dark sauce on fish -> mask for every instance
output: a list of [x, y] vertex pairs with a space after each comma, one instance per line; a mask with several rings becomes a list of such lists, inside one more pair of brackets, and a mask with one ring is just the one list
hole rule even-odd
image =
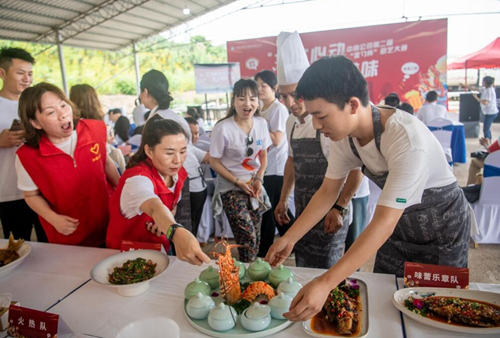
[[324, 310], [315, 315], [311, 320], [311, 328], [313, 332], [320, 334], [335, 336], [350, 337], [355, 337], [359, 335], [361, 331], [362, 323], [362, 311], [363, 311], [361, 302], [361, 298], [359, 295], [356, 300], [358, 301], [358, 322], [356, 327], [353, 333], [349, 335], [344, 334], [340, 334], [334, 324], [326, 320]]
[[[452, 321], [448, 322], [447, 318], [444, 317], [439, 315], [438, 314], [433, 312], [429, 312], [425, 317], [433, 320], [438, 322], [461, 327], [487, 328], [486, 327], [477, 326], [475, 325], [470, 325], [463, 323]], [[500, 311], [500, 306], [490, 303], [471, 299], [463, 298], [460, 297], [459, 299], [472, 302], [477, 303], [494, 308], [498, 311]], [[487, 327], [488, 328], [496, 328], [500, 327], [500, 323], [497, 325], [495, 325]], [[455, 299], [458, 297], [446, 297], [442, 296], [439, 298], [444, 298]]]

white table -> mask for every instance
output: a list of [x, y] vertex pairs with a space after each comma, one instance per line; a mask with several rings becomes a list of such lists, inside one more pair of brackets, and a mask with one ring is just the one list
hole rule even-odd
[[[0, 293], [11, 293], [13, 300], [19, 301], [20, 305], [42, 311], [46, 310], [90, 279], [89, 273], [94, 264], [109, 256], [110, 252], [106, 249], [90, 248], [28, 242], [31, 247], [31, 252], [20, 265], [7, 275], [0, 278]], [[8, 241], [1, 238], [0, 241]]]
[[[151, 283], [150, 289], [144, 294], [130, 298], [126, 298], [119, 295], [111, 288], [104, 287], [93, 282], [88, 283], [51, 309], [51, 313], [59, 313], [73, 330], [87, 334], [102, 337], [114, 337], [122, 327], [133, 321], [156, 316], [165, 316], [173, 319], [179, 326], [183, 337], [207, 337], [190, 325], [185, 317], [183, 308], [184, 298], [183, 291], [186, 285], [196, 277], [205, 267], [196, 267], [180, 261], [174, 257], [170, 257], [170, 265], [163, 275]], [[404, 337], [399, 313], [391, 303], [391, 298], [396, 289], [394, 276], [388, 275], [365, 273], [357, 273], [352, 276], [362, 280], [368, 285], [369, 305], [369, 337]], [[299, 282], [304, 283], [321, 274], [323, 270], [298, 268], [292, 268]], [[307, 337], [299, 322], [272, 337], [295, 337], [300, 336]]]
[[[135, 297], [123, 297], [117, 294], [114, 288], [103, 286], [87, 280], [92, 267], [101, 260], [119, 252], [115, 250], [37, 243], [29, 243], [32, 247], [32, 251], [22, 264], [8, 275], [0, 279], [0, 292], [9, 292], [25, 306], [41, 310], [50, 308], [49, 312], [60, 314], [69, 327], [78, 333], [101, 337], [113, 337], [125, 326], [131, 322], [148, 317], [159, 316], [169, 317], [176, 321], [182, 331], [182, 337], [206, 337], [190, 325], [185, 317], [183, 308], [184, 300], [183, 292], [186, 285], [196, 277], [207, 266], [195, 267], [169, 256], [171, 264], [163, 275], [151, 282], [151, 288], [143, 294]], [[395, 278], [391, 275], [357, 273], [352, 276], [362, 280], [368, 285], [369, 311], [369, 337], [403, 337], [400, 315], [391, 303], [391, 297], [396, 290]], [[291, 268], [294, 272], [297, 280], [303, 284], [321, 274], [323, 270], [300, 268]], [[274, 336], [285, 337], [307, 336], [298, 322]]]
[[[476, 336], [478, 335], [463, 334], [450, 331], [447, 331], [432, 327], [419, 323], [403, 315], [403, 320], [405, 328], [407, 338], [420, 338], [425, 337], [442, 338], [446, 338], [464, 337], [476, 338], [480, 336]], [[487, 284], [477, 283], [470, 283], [469, 287], [472, 290], [477, 290], [500, 293], [500, 285]], [[495, 335], [482, 335], [479, 337], [490, 338], [494, 337], [498, 338], [500, 336], [497, 334]], [[403, 279], [398, 277], [398, 287], [401, 288], [403, 287]]]

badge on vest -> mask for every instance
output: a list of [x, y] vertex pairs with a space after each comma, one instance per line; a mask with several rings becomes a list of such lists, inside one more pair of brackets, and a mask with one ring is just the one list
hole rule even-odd
[[405, 203], [408, 201], [406, 199], [402, 198], [396, 198], [396, 202], [399, 203]]
[[97, 143], [95, 143], [94, 146], [91, 147], [90, 150], [91, 153], [97, 155], [92, 158], [92, 162], [93, 162], [97, 161], [101, 159], [101, 155], [99, 150], [99, 144]]

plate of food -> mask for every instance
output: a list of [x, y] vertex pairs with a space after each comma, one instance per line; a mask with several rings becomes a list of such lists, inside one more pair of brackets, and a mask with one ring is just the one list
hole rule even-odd
[[359, 338], [364, 337], [368, 334], [369, 327], [367, 286], [364, 282], [358, 279], [351, 279], [349, 278], [331, 291], [322, 310], [312, 318], [302, 323], [304, 331], [311, 336], [316, 337], [346, 336]]
[[25, 243], [23, 239], [15, 241], [11, 233], [9, 240], [1, 239], [0, 242], [0, 277], [6, 275], [16, 267], [21, 264], [24, 259], [29, 255], [31, 251], [31, 247], [29, 244]]
[[116, 288], [119, 295], [126, 296], [136, 296], [146, 291], [149, 287], [149, 282], [155, 279], [165, 271], [169, 264], [168, 256], [159, 251], [151, 250], [135, 250], [120, 253], [106, 258], [94, 266], [90, 273], [91, 279], [102, 285]]
[[500, 294], [496, 293], [474, 290], [439, 288], [431, 288], [421, 287], [419, 288], [408, 288], [402, 289], [396, 292], [393, 297], [393, 304], [406, 316], [422, 324], [449, 331], [478, 335], [483, 334], [500, 334]]
[[259, 259], [251, 264], [248, 269], [241, 263], [233, 259], [230, 250], [232, 246], [223, 241], [221, 242], [225, 249], [223, 254], [216, 253], [218, 266], [218, 270], [212, 267], [205, 270], [192, 282], [187, 285], [185, 290], [184, 309], [185, 316], [190, 325], [205, 334], [213, 337], [232, 338], [254, 338], [272, 335], [294, 324], [283, 317], [283, 313], [288, 311], [292, 297], [283, 293], [278, 294], [277, 289], [269, 279], [273, 279], [277, 285], [278, 277], [285, 278], [293, 275], [289, 269], [283, 267], [275, 271], [276, 279], [269, 264]]

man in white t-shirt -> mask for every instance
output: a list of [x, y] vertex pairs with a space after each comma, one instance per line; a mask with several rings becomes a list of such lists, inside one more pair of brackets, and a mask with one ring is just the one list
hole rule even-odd
[[403, 276], [405, 262], [415, 262], [462, 267], [466, 267], [471, 223], [470, 209], [464, 195], [452, 173], [440, 144], [427, 127], [405, 112], [389, 107], [378, 108], [369, 104], [368, 85], [355, 63], [343, 56], [321, 58], [310, 66], [303, 75], [296, 89], [296, 96], [303, 99], [308, 112], [313, 116], [314, 127], [331, 139], [327, 172], [321, 187], [311, 199], [306, 209], [286, 234], [271, 247], [266, 258], [273, 266], [282, 262], [291, 251], [298, 240], [305, 234], [328, 212], [335, 201], [350, 170], [363, 166], [363, 173], [383, 190], [372, 220], [351, 247], [338, 262], [325, 273], [312, 281], [299, 291], [286, 318], [295, 321], [309, 319], [321, 310], [331, 290], [377, 253], [374, 272], [388, 273]]
[[22, 141], [23, 130], [14, 130], [18, 128], [13, 125], [13, 121], [18, 118], [18, 101], [22, 92], [31, 85], [33, 74], [32, 66], [36, 60], [25, 50], [17, 48], [1, 48], [0, 53], [0, 77], [3, 81], [3, 86], [0, 92], [0, 218], [5, 238], [12, 232], [15, 238], [22, 238], [30, 241], [33, 226], [35, 226], [38, 241], [47, 242], [47, 238], [36, 213], [31, 210], [24, 201], [23, 193], [17, 187], [17, 177], [15, 167], [15, 154]]
[[422, 122], [427, 125], [433, 120], [439, 118], [447, 118], [447, 109], [443, 106], [438, 104], [437, 101], [438, 96], [436, 91], [431, 91], [426, 94], [426, 104], [418, 110], [417, 117]]
[[[297, 32], [292, 33], [282, 32], [277, 38], [278, 52], [278, 81], [279, 91], [282, 101], [291, 113], [286, 124], [286, 134], [289, 146], [288, 157], [285, 167], [282, 190], [280, 200], [275, 210], [276, 221], [280, 224], [287, 224], [290, 220], [287, 214], [289, 197], [293, 189], [296, 209], [296, 216], [300, 216], [308, 204], [310, 199], [321, 185], [326, 171], [330, 140], [313, 128], [312, 117], [308, 112], [302, 100], [297, 99], [295, 93], [298, 81], [309, 64], [299, 36]], [[332, 209], [324, 221], [320, 219], [316, 221], [314, 226], [295, 247], [295, 258], [297, 266], [318, 268], [329, 268], [342, 256], [345, 240], [350, 222], [348, 215], [348, 206], [358, 187], [362, 177], [360, 171], [355, 169], [349, 176], [340, 198], [329, 205]]]

